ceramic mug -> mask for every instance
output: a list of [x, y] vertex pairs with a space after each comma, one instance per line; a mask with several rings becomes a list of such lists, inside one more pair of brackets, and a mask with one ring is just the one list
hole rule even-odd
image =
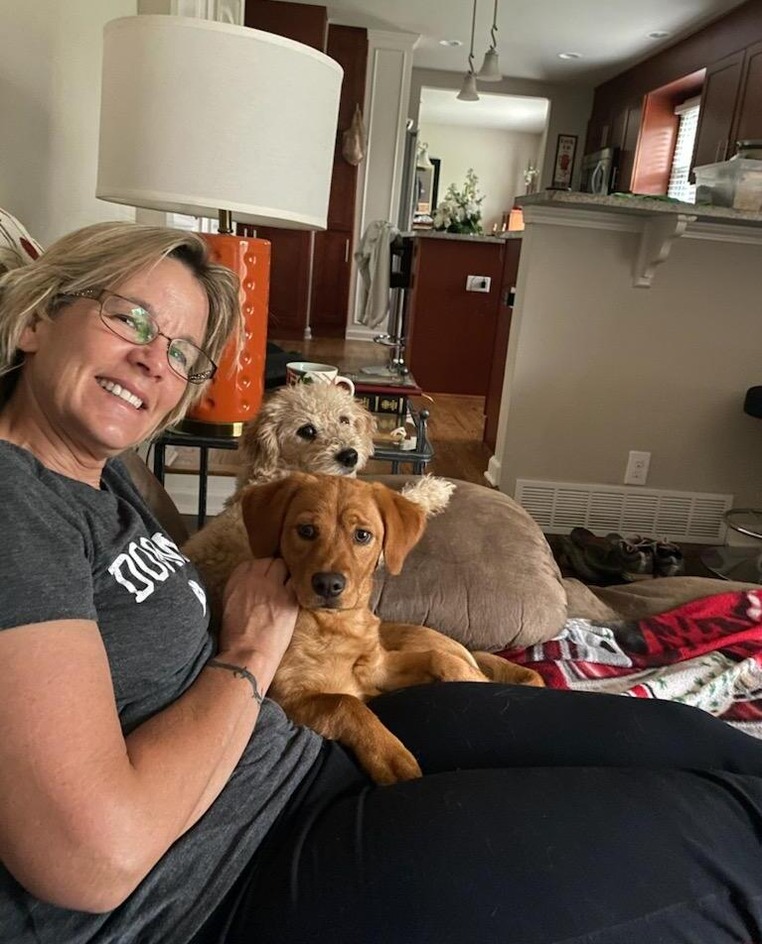
[[337, 367], [321, 363], [307, 362], [288, 362], [286, 366], [286, 380], [288, 385], [294, 385], [300, 383], [310, 384], [315, 383], [332, 384], [345, 387], [352, 396], [355, 391], [354, 383], [347, 377], [341, 376]]

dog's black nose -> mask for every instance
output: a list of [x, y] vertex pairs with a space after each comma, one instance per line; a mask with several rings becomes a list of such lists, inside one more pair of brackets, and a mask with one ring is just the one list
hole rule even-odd
[[350, 469], [354, 468], [357, 464], [359, 457], [357, 451], [353, 448], [348, 448], [339, 452], [336, 456], [337, 461], [343, 466]]
[[318, 572], [313, 575], [311, 582], [313, 588], [318, 595], [326, 599], [333, 599], [341, 595], [346, 585], [346, 579], [341, 573], [335, 572]]

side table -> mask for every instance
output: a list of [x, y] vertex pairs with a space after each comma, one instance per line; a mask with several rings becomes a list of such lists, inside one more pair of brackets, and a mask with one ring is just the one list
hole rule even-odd
[[401, 464], [410, 463], [414, 474], [423, 474], [427, 465], [433, 457], [434, 453], [427, 434], [427, 422], [430, 414], [427, 409], [417, 410], [408, 406], [407, 413], [413, 424], [416, 434], [415, 446], [411, 449], [405, 449], [402, 444], [391, 442], [375, 442], [372, 459], [391, 462], [391, 474], [399, 474]]
[[190, 447], [199, 449], [199, 486], [197, 520], [197, 528], [201, 528], [205, 522], [207, 501], [207, 489], [209, 470], [209, 449], [237, 449], [239, 438], [186, 433], [173, 429], [167, 429], [153, 440], [153, 472], [160, 483], [164, 484], [166, 450], [168, 446]]
[[359, 371], [348, 375], [355, 385], [355, 395], [371, 412], [381, 416], [394, 415], [400, 427], [409, 418], [415, 429], [415, 448], [403, 448], [403, 444], [386, 441], [375, 443], [373, 459], [392, 462], [392, 474], [397, 474], [402, 464], [411, 464], [414, 474], [422, 474], [435, 453], [428, 438], [427, 423], [430, 414], [427, 409], [416, 410], [410, 403], [410, 397], [421, 396], [423, 392], [410, 372], [394, 376], [377, 376]]
[[[702, 563], [712, 572], [725, 579], [743, 582], [762, 583], [762, 547], [758, 548], [746, 546], [724, 546], [709, 548], [701, 554]], [[753, 508], [733, 508], [724, 513], [723, 517], [729, 528], [739, 533], [762, 541], [762, 510]]]

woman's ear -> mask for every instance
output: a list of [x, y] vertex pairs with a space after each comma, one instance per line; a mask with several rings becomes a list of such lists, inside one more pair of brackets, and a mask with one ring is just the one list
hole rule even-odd
[[33, 353], [38, 351], [40, 335], [39, 330], [44, 321], [35, 314], [30, 321], [23, 329], [18, 340], [17, 349], [25, 353]]

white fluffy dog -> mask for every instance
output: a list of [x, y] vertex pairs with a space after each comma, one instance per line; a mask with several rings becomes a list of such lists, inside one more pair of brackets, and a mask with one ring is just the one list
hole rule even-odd
[[299, 384], [280, 388], [267, 400], [254, 420], [245, 427], [238, 449], [242, 464], [237, 480], [236, 494], [247, 485], [265, 483], [281, 477], [288, 472], [299, 471], [338, 475], [354, 475], [365, 466], [374, 451], [373, 438], [376, 428], [374, 416], [344, 388], [331, 384]]
[[[249, 541], [241, 518], [240, 495], [247, 486], [272, 481], [295, 471], [354, 476], [364, 468], [374, 451], [373, 438], [376, 428], [374, 416], [344, 388], [329, 384], [299, 384], [280, 388], [267, 399], [256, 418], [246, 426], [241, 438], [238, 451], [242, 461], [234, 495], [228, 500], [226, 509], [187, 541], [182, 550], [196, 565], [204, 579], [213, 613], [219, 611], [225, 584], [235, 566], [250, 557]], [[407, 498], [420, 504], [429, 516], [439, 513], [447, 506], [455, 486], [447, 480], [424, 475], [402, 489]]]

